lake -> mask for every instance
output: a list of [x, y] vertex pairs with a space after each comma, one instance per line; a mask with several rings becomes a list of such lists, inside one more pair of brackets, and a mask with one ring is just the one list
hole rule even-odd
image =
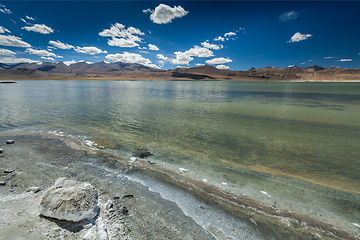
[[139, 147], [148, 149], [152, 155], [146, 160], [236, 195], [243, 196], [269, 204], [278, 208], [287, 209], [311, 216], [316, 219], [334, 224], [355, 234], [359, 234], [360, 212], [360, 83], [314, 82], [237, 82], [137, 81], [18, 81], [18, 84], [0, 84], [0, 131], [15, 130], [28, 131], [33, 130], [59, 133], [73, 136], [88, 145], [99, 147], [125, 158], [130, 158]]

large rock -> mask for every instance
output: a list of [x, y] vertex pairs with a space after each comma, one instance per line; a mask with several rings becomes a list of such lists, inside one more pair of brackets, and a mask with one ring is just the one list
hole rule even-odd
[[54, 185], [45, 191], [41, 202], [39, 206], [41, 215], [49, 217], [54, 218], [61, 220], [65, 220], [77, 222], [85, 219], [89, 220], [94, 218], [97, 214], [98, 208], [97, 204], [98, 200], [98, 196], [97, 191], [90, 183], [83, 183], [68, 179], [64, 178], [60, 178], [56, 180]]

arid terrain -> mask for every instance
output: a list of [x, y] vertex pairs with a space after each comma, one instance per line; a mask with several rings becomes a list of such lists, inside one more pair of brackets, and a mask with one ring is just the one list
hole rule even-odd
[[322, 81], [326, 80], [339, 81], [349, 80], [356, 81], [360, 81], [360, 69], [349, 69], [333, 67], [325, 68], [316, 65], [308, 67], [299, 67], [295, 66], [286, 68], [266, 67], [257, 69], [253, 68], [246, 71], [235, 71], [217, 68], [207, 65], [191, 68], [181, 68], [170, 70], [164, 70], [156, 69], [137, 64], [121, 63], [123, 62], [109, 63], [101, 62], [90, 64], [83, 62], [79, 62], [68, 66], [61, 62], [58, 63], [44, 62], [42, 64], [34, 63], [6, 64], [0, 63], [0, 79], [8, 80], [33, 79], [39, 79], [43, 80], [47, 79], [60, 80], [73, 79], [124, 80], [195, 80], [218, 81], [314, 81], [318, 80]]

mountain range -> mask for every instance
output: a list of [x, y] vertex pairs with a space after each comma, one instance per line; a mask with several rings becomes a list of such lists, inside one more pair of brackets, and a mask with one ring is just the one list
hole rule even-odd
[[307, 67], [300, 67], [294, 66], [286, 68], [266, 67], [257, 69], [253, 68], [246, 71], [235, 71], [224, 69], [218, 69], [212, 66], [206, 65], [200, 67], [188, 68], [180, 68], [169, 70], [164, 70], [147, 67], [139, 64], [124, 63], [122, 62], [108, 63], [104, 62], [92, 63], [80, 62], [69, 65], [67, 65], [62, 62], [55, 63], [49, 62], [40, 63], [30, 63], [8, 64], [0, 63], [0, 79], [14, 80], [21, 79], [55, 79], [59, 79], [68, 80], [72, 79], [125, 80], [183, 80], [236, 81], [287, 81], [296, 80], [300, 81], [315, 80], [334, 80], [338, 81], [349, 80], [356, 80], [360, 81], [360, 68], [354, 69], [350, 69], [333, 67], [325, 68], [316, 65]]

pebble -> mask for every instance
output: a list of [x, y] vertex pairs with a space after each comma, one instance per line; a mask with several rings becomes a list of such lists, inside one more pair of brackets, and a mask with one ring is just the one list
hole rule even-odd
[[0, 185], [5, 185], [7, 183], [4, 181], [0, 181]]
[[7, 139], [6, 144], [14, 144], [14, 140], [8, 140]]
[[10, 168], [3, 171], [6, 173], [11, 173], [15, 171], [15, 169], [14, 168]]
[[3, 149], [0, 149], [0, 153], [3, 153]]
[[36, 193], [40, 191], [41, 191], [40, 187], [29, 187], [31, 188], [27, 188], [26, 191], [27, 192], [31, 192]]

